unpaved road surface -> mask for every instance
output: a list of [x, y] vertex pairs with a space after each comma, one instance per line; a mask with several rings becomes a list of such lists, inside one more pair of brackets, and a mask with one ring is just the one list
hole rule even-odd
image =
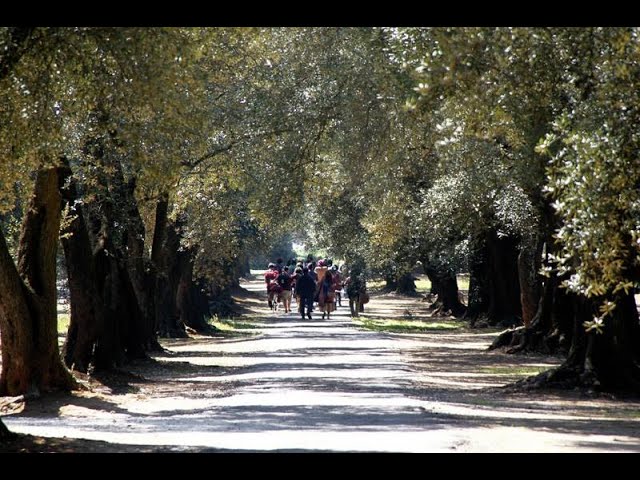
[[[301, 320], [298, 314], [269, 313], [261, 296], [262, 282], [250, 282], [242, 286], [252, 292], [242, 298], [247, 314], [247, 328], [230, 337], [200, 337], [162, 342], [170, 352], [155, 358], [155, 362], [134, 366], [134, 377], [73, 395], [46, 397], [13, 410], [5, 406], [3, 420], [11, 431], [46, 437], [68, 437], [74, 451], [320, 451], [417, 452], [640, 452], [640, 402], [586, 396], [575, 393], [506, 393], [500, 386], [558, 363], [555, 357], [517, 357], [485, 352], [496, 332], [435, 330], [425, 334], [392, 334], [362, 330], [353, 324], [344, 306], [329, 320]], [[390, 295], [373, 296], [367, 314], [381, 316], [401, 315], [409, 309], [414, 318], [428, 318], [424, 304], [416, 300]], [[110, 443], [84, 447], [75, 439], [99, 440]]]

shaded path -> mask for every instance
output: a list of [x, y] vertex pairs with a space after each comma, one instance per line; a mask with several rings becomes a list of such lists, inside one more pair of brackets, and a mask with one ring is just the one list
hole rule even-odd
[[[246, 304], [253, 313], [247, 321], [256, 323], [259, 335], [230, 338], [199, 337], [195, 340], [171, 340], [164, 343], [174, 354], [157, 357], [158, 364], [137, 369], [148, 381], [133, 381], [134, 389], [125, 387], [120, 395], [66, 397], [32, 406], [20, 414], [3, 417], [11, 431], [46, 436], [64, 436], [102, 440], [123, 444], [156, 445], [175, 450], [271, 450], [440, 452], [463, 451], [640, 451], [640, 407], [639, 403], [583, 399], [578, 403], [569, 395], [509, 395], [489, 389], [553, 363], [554, 358], [523, 358], [483, 352], [496, 333], [470, 332], [438, 332], [416, 335], [393, 335], [355, 329], [343, 306], [331, 320], [301, 320], [297, 314], [270, 314], [261, 300], [248, 298]], [[392, 309], [412, 301], [414, 309], [424, 308], [416, 301], [387, 295], [374, 298], [369, 309]], [[259, 281], [244, 286], [257, 292], [263, 288]]]

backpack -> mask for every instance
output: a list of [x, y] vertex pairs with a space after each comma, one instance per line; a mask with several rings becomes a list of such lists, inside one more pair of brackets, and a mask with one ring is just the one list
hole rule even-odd
[[290, 279], [290, 276], [286, 273], [282, 272], [277, 278], [277, 281], [281, 288], [282, 287], [286, 287]]

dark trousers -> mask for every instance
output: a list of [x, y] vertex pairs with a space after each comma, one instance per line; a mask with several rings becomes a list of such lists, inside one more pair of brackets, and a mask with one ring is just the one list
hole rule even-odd
[[306, 297], [300, 297], [299, 313], [300, 312], [304, 317], [305, 313], [305, 306], [306, 308], [306, 313], [311, 313], [313, 309], [313, 296], [310, 296]]

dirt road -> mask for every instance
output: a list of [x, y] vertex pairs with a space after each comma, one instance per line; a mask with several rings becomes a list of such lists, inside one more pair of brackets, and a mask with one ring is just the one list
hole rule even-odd
[[[361, 330], [353, 325], [344, 306], [329, 320], [301, 320], [297, 314], [270, 313], [262, 300], [251, 295], [242, 299], [250, 315], [246, 321], [256, 326], [235, 337], [171, 340], [163, 343], [173, 353], [157, 357], [157, 364], [140, 366], [135, 371], [145, 379], [134, 378], [120, 388], [38, 401], [19, 413], [2, 417], [11, 431], [49, 437], [82, 438], [112, 442], [111, 451], [128, 450], [154, 451], [159, 449], [178, 451], [346, 451], [393, 452], [640, 452], [640, 403], [598, 398], [584, 398], [577, 394], [508, 394], [495, 388], [558, 362], [552, 357], [517, 357], [483, 352], [496, 334], [479, 331], [436, 331], [426, 334], [391, 334]], [[415, 317], [426, 314], [423, 303], [389, 295], [374, 297], [368, 307], [370, 314], [387, 316], [411, 308]], [[257, 295], [263, 287], [259, 281], [243, 285]]]

